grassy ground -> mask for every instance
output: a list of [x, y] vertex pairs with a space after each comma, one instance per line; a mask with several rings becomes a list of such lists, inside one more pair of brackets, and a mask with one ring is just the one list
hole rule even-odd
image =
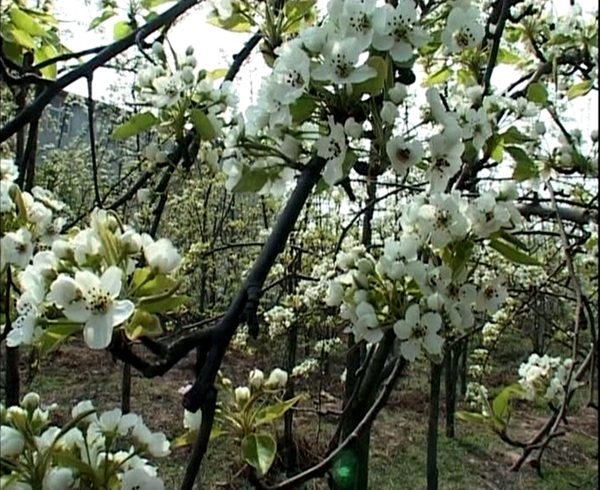
[[[591, 409], [581, 408], [570, 417], [565, 436], [555, 440], [543, 458], [541, 477], [526, 463], [518, 474], [510, 472], [509, 467], [520, 454], [484, 428], [457, 421], [455, 439], [446, 439], [442, 420], [440, 427], [439, 468], [440, 490], [521, 490], [560, 490], [597, 488], [597, 413]], [[391, 399], [376, 421], [373, 428], [370, 471], [370, 488], [377, 490], [426, 489], [425, 442], [428, 400], [425, 389], [426, 372], [413, 372]], [[45, 403], [57, 403], [60, 407], [56, 413], [58, 419], [66, 419], [70, 405], [89, 397], [103, 410], [119, 406], [122, 365], [114, 362], [107, 353], [90, 351], [78, 342], [74, 342], [46, 361], [29, 389], [40, 392]], [[171, 438], [182, 434], [182, 411], [178, 389], [193, 380], [192, 358], [183, 362], [162, 378], [151, 380], [141, 378], [134, 372], [131, 406], [134, 412], [141, 413], [151, 429], [164, 431]], [[247, 487], [233, 477], [241, 467], [237, 459], [238, 451], [225, 437], [212, 442], [202, 470], [203, 488], [242, 490]], [[335, 417], [322, 417], [319, 426], [316, 414], [303, 410], [297, 413], [295, 422], [302, 458], [306, 465], [316, 461], [325, 448], [335, 426]], [[188, 447], [175, 450], [161, 464], [161, 473], [168, 489], [178, 489], [189, 453]], [[544, 423], [543, 413], [529, 411], [515, 414], [515, 434], [525, 439]], [[252, 362], [237, 355], [224, 366], [225, 373], [239, 383], [243, 383]], [[328, 408], [339, 409], [339, 382], [324, 383], [328, 391], [321, 398]], [[323, 481], [312, 481], [306, 489], [328, 488]], [[314, 397], [304, 403], [304, 407], [314, 407]]]

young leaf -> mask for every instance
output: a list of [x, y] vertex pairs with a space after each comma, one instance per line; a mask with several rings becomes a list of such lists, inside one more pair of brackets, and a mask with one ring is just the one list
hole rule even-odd
[[300, 400], [304, 395], [298, 395], [290, 399], [275, 404], [262, 409], [257, 413], [255, 421], [255, 426], [268, 424], [280, 418]]
[[150, 313], [161, 313], [171, 311], [176, 309], [188, 302], [190, 298], [188, 296], [180, 295], [174, 295], [167, 298], [159, 299], [154, 300], [150, 301], [146, 298], [142, 298], [138, 304]]
[[192, 109], [190, 117], [194, 126], [196, 130], [203, 140], [211, 140], [215, 138], [217, 134], [212, 123], [206, 114], [202, 110], [198, 109]]
[[243, 459], [251, 466], [257, 470], [259, 478], [263, 476], [267, 473], [274, 461], [277, 449], [276, 442], [270, 434], [261, 433], [257, 434], [250, 434], [243, 439], [241, 446]]
[[502, 139], [504, 143], [511, 145], [512, 144], [519, 144], [531, 141], [534, 139], [525, 135], [518, 130], [515, 126], [511, 126], [510, 128], [503, 133], [499, 135]]
[[490, 246], [497, 251], [502, 255], [511, 261], [517, 263], [525, 265], [532, 265], [537, 266], [541, 265], [539, 261], [535, 258], [515, 248], [511, 245], [505, 242], [501, 241], [497, 239], [490, 239]]
[[162, 328], [159, 320], [157, 316], [150, 313], [139, 308], [137, 308], [133, 316], [125, 327], [125, 333], [131, 341], [143, 336], [155, 336], [162, 333]]
[[113, 40], [117, 41], [125, 37], [130, 34], [133, 30], [131, 25], [130, 25], [129, 21], [122, 20], [115, 23], [113, 27]]
[[313, 113], [316, 107], [315, 101], [311, 98], [307, 96], [302, 96], [299, 98], [290, 105], [290, 112], [292, 117], [292, 121], [296, 124], [301, 124], [309, 119]]
[[536, 165], [522, 148], [514, 146], [508, 146], [504, 148], [509, 153], [516, 163], [513, 173], [513, 178], [518, 181], [524, 181], [537, 176], [538, 174]]
[[431, 74], [424, 80], [422, 84], [424, 87], [428, 87], [442, 83], [448, 79], [452, 74], [452, 70], [448, 66], [444, 66], [437, 71]]
[[363, 94], [367, 93], [373, 95], [377, 94], [383, 90], [388, 71], [388, 60], [378, 56], [372, 56], [367, 60], [367, 64], [376, 70], [377, 75], [363, 82], [359, 83], [353, 85], [353, 92], [356, 94]]
[[586, 80], [573, 85], [569, 88], [567, 92], [567, 96], [568, 100], [572, 100], [578, 97], [587, 95], [589, 93], [593, 86], [592, 80]]
[[510, 401], [516, 397], [523, 397], [525, 393], [522, 387], [518, 384], [514, 384], [504, 388], [494, 399], [492, 405], [493, 414], [497, 419], [505, 424], [508, 423], [510, 412]]
[[548, 94], [545, 86], [539, 82], [534, 82], [528, 86], [527, 91], [527, 96], [530, 101], [537, 103], [541, 105], [545, 105], [548, 98]]
[[108, 9], [103, 10], [100, 16], [95, 17], [91, 22], [88, 28], [88, 32], [89, 31], [94, 29], [109, 19], [116, 15], [116, 11], [110, 8], [106, 8]]
[[221, 19], [215, 16], [208, 18], [208, 23], [220, 28], [233, 32], [251, 32], [252, 28], [252, 24], [248, 20], [247, 18], [240, 14], [233, 14], [232, 16], [226, 19]]
[[242, 171], [242, 176], [234, 188], [233, 191], [237, 193], [244, 193], [248, 192], [252, 193], [257, 192], [264, 187], [268, 180], [268, 173], [263, 169], [258, 169], [252, 170], [246, 167], [244, 167]]
[[47, 33], [45, 29], [32, 17], [28, 14], [19, 8], [15, 7], [9, 11], [9, 15], [13, 25], [19, 29], [25, 32], [31, 36], [38, 36], [45, 37]]
[[117, 127], [113, 132], [113, 138], [118, 139], [122, 139], [137, 135], [138, 134], [149, 129], [160, 122], [151, 112], [142, 112], [133, 116], [126, 122]]
[[[59, 54], [54, 45], [43, 41], [42, 46], [34, 51], [34, 60], [36, 64], [56, 57]], [[52, 79], [56, 79], [57, 70], [57, 66], [55, 63], [45, 67], [41, 69], [42, 74], [45, 78]]]
[[471, 412], [463, 411], [457, 411], [455, 416], [459, 419], [469, 422], [482, 423], [487, 423], [489, 418], [484, 415], [480, 413]]

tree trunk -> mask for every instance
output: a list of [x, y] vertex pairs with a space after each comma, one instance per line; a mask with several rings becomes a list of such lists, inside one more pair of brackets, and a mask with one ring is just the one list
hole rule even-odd
[[431, 363], [430, 400], [427, 445], [427, 490], [438, 490], [438, 470], [437, 465], [438, 435], [439, 409], [440, 393], [441, 377], [443, 366], [442, 364]]
[[131, 410], [131, 365], [125, 362], [123, 365], [122, 379], [121, 402], [121, 409], [123, 414], [128, 414]]

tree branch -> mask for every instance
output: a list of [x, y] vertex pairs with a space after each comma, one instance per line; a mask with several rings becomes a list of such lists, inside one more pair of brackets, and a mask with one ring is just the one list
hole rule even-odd
[[46, 105], [59, 93], [65, 88], [80, 78], [90, 75], [93, 71], [135, 44], [138, 37], [145, 37], [149, 35], [175, 19], [202, 0], [180, 0], [177, 4], [122, 39], [108, 46], [92, 59], [61, 77], [52, 85], [48, 87], [30, 104], [3, 127], [0, 131], [0, 143], [4, 142], [13, 135], [22, 127], [41, 114]]

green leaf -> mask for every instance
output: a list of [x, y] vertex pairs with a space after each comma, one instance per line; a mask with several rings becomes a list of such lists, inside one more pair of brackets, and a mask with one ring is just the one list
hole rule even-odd
[[501, 241], [497, 239], [490, 239], [490, 246], [502, 255], [511, 261], [517, 263], [524, 265], [530, 265], [537, 266], [541, 265], [539, 261], [535, 258], [515, 248], [508, 243]]
[[[157, 275], [150, 280], [147, 280], [151, 272], [149, 268], [145, 268], [143, 269], [138, 269], [134, 274], [134, 281], [140, 281], [139, 284], [143, 284], [135, 291], [135, 297], [150, 296], [162, 295], [168, 291], [174, 289], [178, 286], [178, 281], [163, 274]], [[138, 274], [138, 278], [136, 280], [136, 274]]]
[[296, 20], [300, 18], [306, 16], [313, 7], [317, 3], [316, 0], [290, 0], [285, 3], [284, 7], [284, 11], [285, 17], [289, 20]]
[[234, 188], [232, 192], [241, 193], [246, 193], [248, 192], [252, 193], [257, 192], [264, 187], [268, 180], [269, 174], [263, 169], [258, 169], [252, 170], [244, 165], [242, 172], [242, 176]]
[[5, 32], [2, 32], [2, 52], [8, 59], [12, 61], [16, 64], [20, 66], [22, 63], [22, 47], [17, 43], [13, 39], [9, 41], [5, 35]]
[[127, 121], [116, 128], [113, 132], [113, 138], [118, 140], [127, 138], [138, 134], [149, 129], [160, 122], [151, 112], [142, 112], [133, 116]]
[[82, 330], [82, 325], [69, 322], [58, 321], [58, 322], [51, 323], [44, 329], [44, 333], [41, 339], [41, 345], [44, 352], [48, 353], [56, 349], [72, 336]]
[[541, 105], [545, 105], [547, 101], [548, 97], [547, 89], [542, 83], [538, 82], [534, 82], [528, 86], [527, 91], [527, 96], [530, 101], [537, 103]]
[[227, 68], [220, 68], [210, 71], [209, 70], [206, 74], [206, 79], [210, 81], [219, 80], [217, 79], [223, 78], [227, 74], [228, 70]]
[[520, 55], [510, 50], [503, 48], [499, 48], [497, 60], [500, 63], [515, 65], [520, 63], [524, 60]]
[[32, 36], [41, 37], [45, 37], [47, 34], [46, 30], [31, 16], [22, 10], [14, 6], [9, 12], [9, 15], [14, 26]]
[[[180, 436], [176, 438], [171, 441], [171, 448], [175, 448], [186, 447], [194, 444], [197, 438], [198, 434], [197, 429], [192, 431], [188, 431]], [[216, 424], [213, 424], [209, 438], [210, 441], [218, 437], [227, 433], [228, 432], [224, 430]]]
[[513, 244], [518, 248], [526, 252], [529, 252], [529, 247], [521, 240], [517, 237], [506, 230], [502, 229], [496, 232], [497, 233], [492, 234], [490, 238], [501, 238], [508, 242]]
[[122, 39], [133, 32], [133, 29], [129, 22], [129, 21], [122, 20], [115, 23], [113, 27], [113, 39], [116, 41]]
[[141, 4], [143, 8], [150, 9], [159, 6], [163, 4], [172, 2], [175, 0], [143, 0]]
[[432, 74], [429, 74], [422, 84], [424, 87], [428, 87], [442, 83], [448, 79], [449, 79], [452, 74], [452, 70], [448, 66], [444, 66]]
[[454, 245], [452, 256], [449, 264], [453, 272], [453, 277], [455, 278], [459, 276], [464, 269], [470, 258], [474, 249], [474, 242], [471, 240], [464, 240]]
[[388, 64], [387, 60], [379, 56], [371, 56], [367, 61], [367, 65], [375, 69], [377, 73], [375, 76], [361, 83], [353, 84], [353, 93], [358, 94], [363, 94], [367, 93], [373, 95], [377, 94], [383, 90], [383, 89], [388, 72]]
[[167, 298], [161, 299], [156, 299], [152, 301], [147, 300], [147, 298], [142, 298], [138, 304], [147, 311], [151, 313], [163, 313], [170, 312], [175, 310], [189, 301], [191, 299], [187, 296], [181, 295], [174, 295]]
[[487, 423], [490, 417], [487, 417], [481, 413], [470, 412], [466, 411], [456, 411], [456, 417], [461, 420], [469, 422], [482, 423]]
[[498, 135], [494, 135], [493, 137], [487, 140], [486, 144], [490, 154], [491, 159], [497, 162], [502, 162], [504, 153], [504, 141], [503, 137]]
[[16, 43], [25, 48], [33, 50], [36, 46], [34, 39], [26, 32], [14, 26], [10, 27], [10, 33], [13, 37]]
[[534, 139], [520, 132], [515, 126], [511, 126], [508, 130], [503, 133], [499, 135], [503, 140], [505, 144], [521, 144], [527, 142], [533, 141]]
[[[34, 51], [34, 59], [36, 64], [47, 60], [55, 58], [59, 54], [57, 50], [53, 45], [46, 42], [43, 42], [40, 48]], [[41, 69], [42, 75], [46, 78], [51, 79], [55, 79], [57, 74], [57, 67], [56, 63], [55, 63]]]
[[586, 80], [573, 85], [569, 88], [567, 92], [567, 96], [568, 100], [572, 100], [578, 97], [587, 95], [593, 87], [593, 80]]
[[140, 308], [137, 308], [133, 316], [125, 326], [125, 333], [130, 340], [134, 340], [140, 337], [147, 336], [147, 337], [159, 335], [162, 333], [162, 328], [158, 317]]
[[259, 478], [263, 476], [268, 472], [274, 461], [277, 449], [275, 440], [271, 435], [263, 433], [251, 434], [243, 438], [241, 446], [243, 459], [251, 466], [257, 470]]
[[515, 160], [516, 164], [512, 177], [518, 181], [524, 181], [537, 176], [538, 172], [536, 165], [522, 148], [514, 146], [507, 146], [505, 148], [513, 159]]
[[255, 421], [255, 426], [268, 424], [280, 418], [300, 400], [304, 396], [301, 394], [289, 399], [264, 408], [257, 413]]
[[108, 8], [103, 10], [101, 14], [93, 19], [88, 27], [88, 31], [95, 29], [97, 27], [116, 15], [116, 11], [111, 8]]
[[510, 401], [516, 397], [520, 398], [524, 397], [525, 393], [522, 387], [518, 384], [514, 384], [504, 388], [494, 399], [492, 403], [492, 410], [495, 417], [505, 425], [508, 423], [510, 416]]
[[208, 117], [205, 112], [199, 109], [192, 109], [190, 116], [192, 122], [197, 132], [203, 140], [208, 141], [214, 139], [217, 135], [217, 134], [212, 123]]
[[143, 268], [137, 268], [134, 272], [131, 281], [130, 285], [130, 289], [134, 291], [136, 295], [142, 296], [150, 294], [156, 294], [156, 292], [145, 293], [140, 293], [140, 289], [143, 287], [150, 277], [152, 273], [151, 269], [148, 266]]
[[246, 17], [238, 13], [233, 15], [227, 19], [221, 19], [215, 16], [210, 16], [208, 19], [208, 23], [217, 27], [233, 32], [244, 32], [246, 33], [251, 32], [253, 26]]
[[293, 123], [297, 124], [301, 124], [306, 121], [310, 119], [316, 107], [315, 101], [310, 97], [304, 94], [290, 105], [290, 111], [292, 118]]

